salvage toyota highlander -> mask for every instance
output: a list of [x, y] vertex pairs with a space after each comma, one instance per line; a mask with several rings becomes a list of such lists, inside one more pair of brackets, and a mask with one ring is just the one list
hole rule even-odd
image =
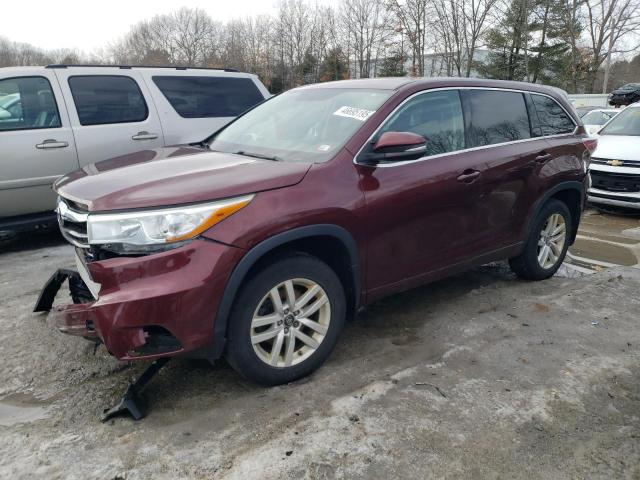
[[152, 149], [87, 166], [56, 181], [59, 223], [64, 236], [74, 246], [78, 272], [58, 271], [43, 292], [39, 309], [46, 309], [58, 285], [68, 277], [74, 303], [55, 307], [51, 313], [60, 330], [100, 342], [119, 360], [151, 359], [178, 355], [214, 359], [224, 355], [238, 373], [268, 386], [288, 382], [313, 372], [325, 361], [336, 344], [346, 318], [379, 298], [493, 261], [507, 259], [519, 278], [542, 280], [555, 274], [576, 234], [584, 202], [589, 158], [596, 141], [587, 137], [577, 115], [559, 90], [529, 84], [470, 79], [396, 79], [342, 81], [301, 87], [275, 97], [250, 110], [200, 144]]

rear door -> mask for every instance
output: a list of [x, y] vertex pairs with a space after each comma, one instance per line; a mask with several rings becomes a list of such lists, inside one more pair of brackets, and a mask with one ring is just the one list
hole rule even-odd
[[482, 174], [478, 182], [478, 199], [475, 223], [476, 250], [487, 252], [508, 246], [519, 241], [522, 224], [539, 193], [538, 177], [536, 173], [547, 158], [549, 145], [544, 139], [534, 138], [529, 117], [525, 92], [497, 89], [470, 88], [462, 91], [468, 146], [473, 149], [473, 155]]
[[103, 68], [55, 69], [69, 107], [69, 113], [75, 137], [80, 164], [83, 165], [142, 150], [158, 148], [164, 145], [163, 135], [157, 112], [147, 88], [136, 70], [111, 70], [107, 71]]
[[264, 100], [268, 94], [265, 88], [255, 79], [247, 74], [201, 70], [178, 71], [169, 69], [155, 69], [142, 72], [157, 106], [165, 134], [166, 145], [184, 144], [201, 141], [231, 121], [239, 115]]
[[17, 76], [0, 79], [0, 217], [4, 217], [51, 211], [55, 208], [55, 195], [51, 188], [52, 184], [58, 177], [78, 168], [78, 160], [71, 127], [61, 92], [54, 74], [50, 71], [44, 70], [29, 76]]
[[553, 98], [541, 94], [531, 93], [529, 97], [537, 115], [538, 126], [534, 126], [534, 134], [544, 138], [547, 145], [544, 159], [539, 159], [538, 175], [542, 184], [542, 188], [547, 189], [554, 185], [561, 180], [582, 180], [576, 177], [576, 172], [583, 170], [582, 156], [584, 149], [581, 138], [575, 134], [577, 125], [564, 108]]

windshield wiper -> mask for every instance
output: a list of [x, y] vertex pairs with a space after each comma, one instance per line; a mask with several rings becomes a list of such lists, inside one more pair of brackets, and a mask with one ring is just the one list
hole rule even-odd
[[238, 155], [246, 156], [256, 158], [273, 161], [283, 161], [283, 159], [277, 156], [272, 156], [266, 155], [240, 150], [240, 151], [233, 152]]

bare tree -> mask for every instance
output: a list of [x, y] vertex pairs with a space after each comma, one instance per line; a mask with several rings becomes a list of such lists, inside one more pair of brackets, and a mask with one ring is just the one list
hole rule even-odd
[[341, 22], [352, 47], [359, 78], [366, 78], [371, 76], [373, 61], [377, 53], [382, 50], [383, 43], [390, 33], [390, 16], [383, 3], [377, 0], [343, 0], [341, 7]]
[[636, 0], [586, 0], [585, 5], [587, 13], [587, 31], [589, 38], [591, 50], [591, 62], [589, 66], [587, 81], [592, 91], [596, 90], [595, 81], [598, 70], [606, 59], [606, 69], [602, 89], [602, 93], [607, 93], [608, 83], [608, 71], [610, 67], [610, 58], [616, 47], [625, 36], [637, 30], [640, 25], [640, 2]]
[[491, 14], [494, 9], [497, 0], [434, 0], [433, 5], [438, 25], [438, 30], [443, 36], [448, 56], [454, 67], [457, 75], [467, 77], [471, 75], [476, 52], [492, 20]]
[[397, 19], [399, 24], [398, 30], [402, 38], [406, 37], [411, 48], [412, 68], [412, 74], [418, 76], [425, 76], [425, 60], [427, 36], [426, 35], [429, 25], [427, 20], [430, 0], [390, 0], [389, 7]]

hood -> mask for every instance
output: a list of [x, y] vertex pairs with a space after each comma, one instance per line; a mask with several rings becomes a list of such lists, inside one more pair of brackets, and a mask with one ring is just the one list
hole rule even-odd
[[175, 205], [209, 201], [290, 186], [300, 182], [312, 164], [305, 163], [281, 162], [257, 159], [231, 154], [214, 152], [195, 147], [178, 146], [138, 152], [88, 165], [59, 179], [54, 185], [54, 190], [63, 197], [85, 205], [91, 211], [117, 210]]
[[592, 156], [595, 158], [635, 161], [640, 161], [640, 136], [612, 135], [597, 135], [598, 142], [597, 147]]

